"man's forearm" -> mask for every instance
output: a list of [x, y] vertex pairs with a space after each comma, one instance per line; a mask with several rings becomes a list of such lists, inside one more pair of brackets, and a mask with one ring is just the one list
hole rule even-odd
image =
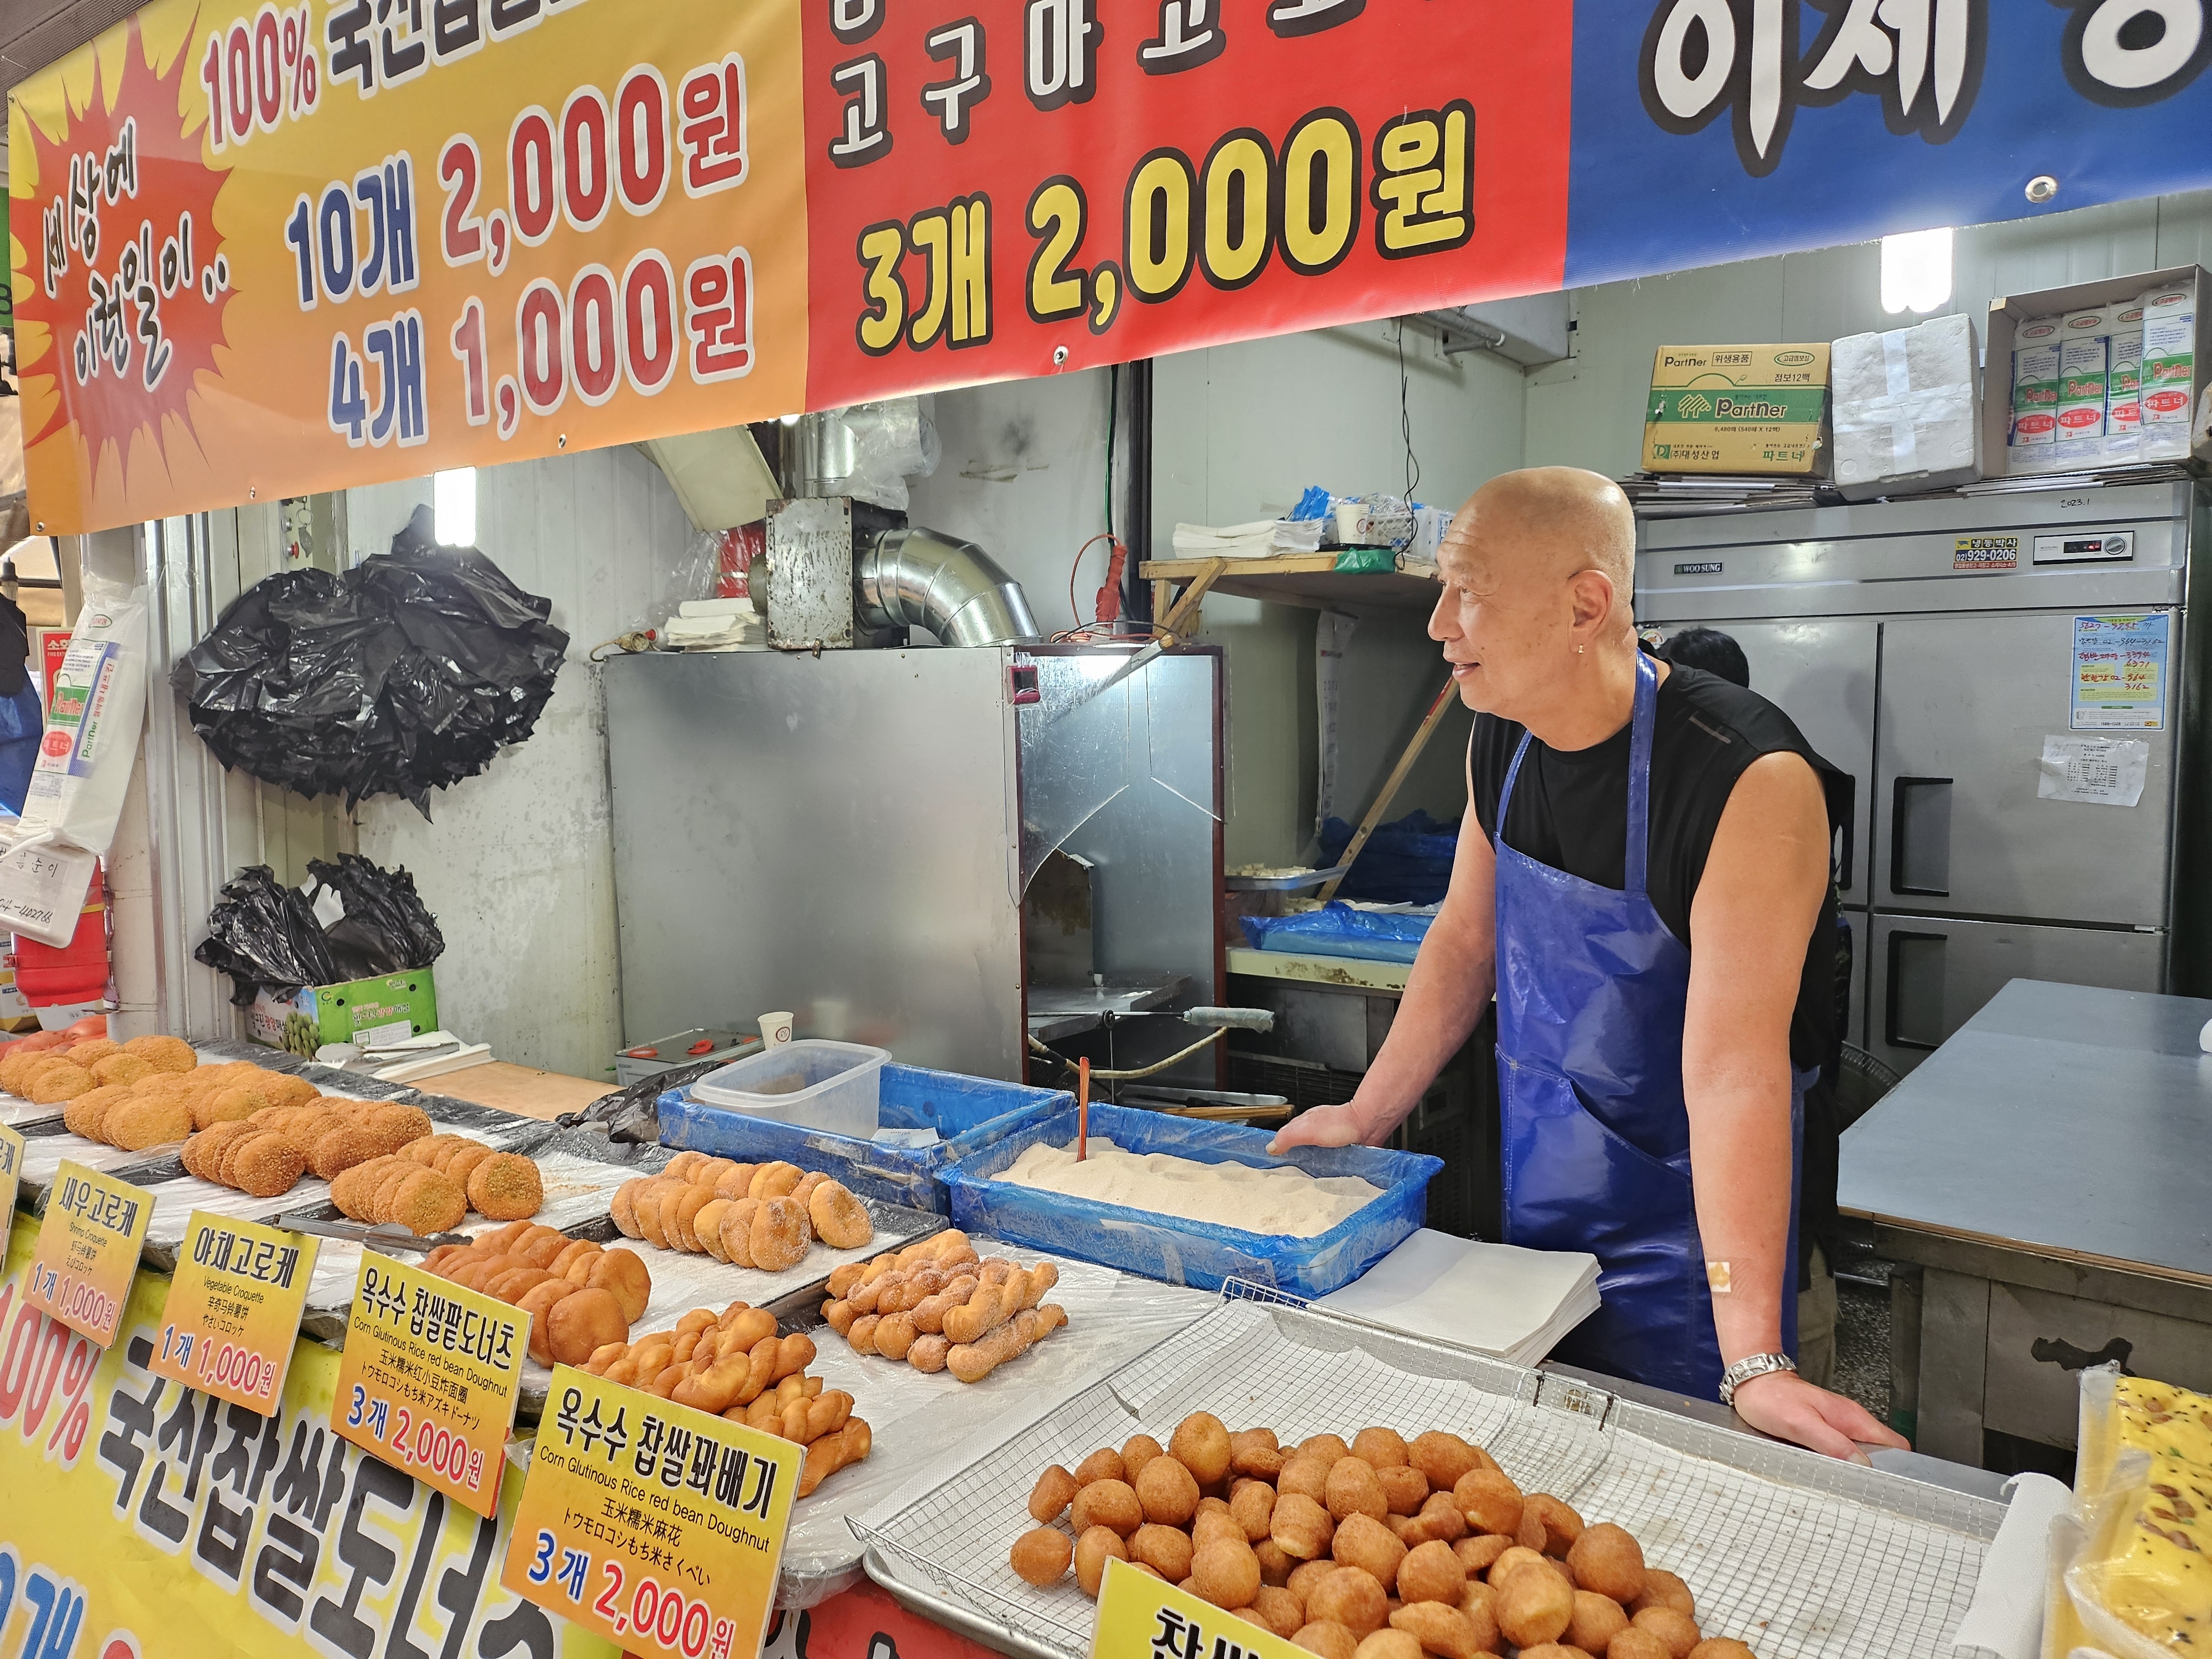
[[1371, 1144], [1385, 1139], [1413, 1109], [1434, 1079], [1462, 1046], [1492, 1000], [1494, 986], [1494, 944], [1486, 927], [1474, 939], [1441, 915], [1419, 949], [1389, 1033], [1361, 1084], [1353, 1103], [1359, 1114], [1363, 1139]]
[[1780, 1328], [1784, 1274], [1796, 1272], [1788, 1245], [1793, 1157], [1787, 1073], [1779, 1079], [1743, 1079], [1692, 1091], [1690, 1105], [1691, 1150], [1698, 1225], [1709, 1275], [1718, 1344], [1723, 1366], [1752, 1353], [1782, 1352], [1785, 1334]]

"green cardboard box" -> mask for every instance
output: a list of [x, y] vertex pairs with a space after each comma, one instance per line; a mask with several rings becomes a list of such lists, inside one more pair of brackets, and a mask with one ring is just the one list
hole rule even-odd
[[433, 972], [426, 969], [408, 973], [295, 990], [262, 986], [247, 1012], [248, 1035], [256, 1042], [309, 1058], [323, 1044], [360, 1042], [390, 1042], [440, 1028]]
[[1820, 342], [1791, 345], [1666, 346], [1656, 354], [1646, 414], [1644, 469], [1657, 475], [1706, 473], [1811, 475], [1824, 472], [1824, 430], [1829, 411], [1831, 346]]

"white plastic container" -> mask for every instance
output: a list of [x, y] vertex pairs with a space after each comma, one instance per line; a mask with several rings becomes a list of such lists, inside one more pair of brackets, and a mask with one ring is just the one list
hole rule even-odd
[[872, 1139], [878, 1128], [881, 1071], [890, 1057], [887, 1050], [860, 1044], [811, 1039], [780, 1045], [733, 1063], [696, 1081], [688, 1092], [698, 1102], [815, 1131], [862, 1139]]

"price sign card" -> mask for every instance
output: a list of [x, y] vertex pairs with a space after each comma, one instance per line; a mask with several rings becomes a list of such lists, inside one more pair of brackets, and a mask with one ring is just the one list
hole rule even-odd
[[266, 1416], [275, 1414], [296, 1338], [318, 1248], [311, 1237], [197, 1210], [191, 1213], [165, 1307], [160, 1340], [151, 1370]]
[[1092, 1659], [1205, 1659], [1241, 1650], [1244, 1659], [1298, 1659], [1305, 1650], [1182, 1589], [1109, 1558], [1098, 1598], [1091, 1650]]
[[103, 1348], [112, 1345], [144, 1243], [154, 1200], [145, 1191], [76, 1163], [64, 1160], [56, 1173], [41, 1227], [26, 1273], [27, 1301]]
[[13, 1129], [0, 1125], [0, 1240], [4, 1238], [18, 1193], [25, 1148], [23, 1136]]
[[755, 1659], [764, 1639], [805, 1448], [562, 1365], [555, 1370], [503, 1570], [502, 1583], [520, 1596], [647, 1659]]
[[363, 1252], [331, 1411], [332, 1429], [342, 1437], [484, 1516], [497, 1510], [505, 1443], [513, 1427], [531, 1316], [507, 1304], [380, 1255]]

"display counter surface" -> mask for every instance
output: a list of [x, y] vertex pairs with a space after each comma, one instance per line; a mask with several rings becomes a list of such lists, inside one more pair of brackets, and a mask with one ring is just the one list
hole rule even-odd
[[2199, 1049], [2197, 1034], [2212, 1015], [2212, 1001], [2015, 979], [1844, 1135], [1838, 1199], [1843, 1211], [1882, 1224], [1992, 1243], [2212, 1285], [2212, 1162], [2186, 1154], [2212, 1129], [2212, 1059]]
[[1405, 988], [1412, 964], [1352, 957], [1262, 951], [1246, 947], [1234, 947], [1227, 951], [1227, 972], [1347, 990], [1401, 993]]
[[546, 1120], [584, 1107], [613, 1091], [614, 1085], [506, 1062], [494, 1061], [423, 1079], [423, 1090], [526, 1116]]

